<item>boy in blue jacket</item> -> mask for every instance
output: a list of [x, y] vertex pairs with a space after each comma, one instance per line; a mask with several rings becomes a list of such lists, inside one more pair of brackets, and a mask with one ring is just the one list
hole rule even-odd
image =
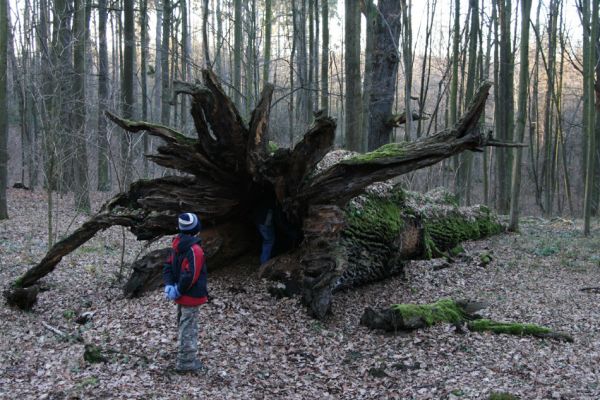
[[197, 236], [201, 228], [201, 224], [197, 216], [192, 213], [184, 213], [179, 216], [178, 221], [179, 233], [173, 240], [172, 245], [173, 249], [169, 258], [163, 268], [163, 277], [165, 285], [165, 295], [167, 299], [175, 301], [178, 305], [179, 325], [179, 347], [175, 371], [182, 372], [201, 372], [206, 369], [197, 357], [198, 321], [198, 307], [207, 302], [208, 297], [207, 288], [207, 271], [204, 252], [201, 246], [201, 239]]

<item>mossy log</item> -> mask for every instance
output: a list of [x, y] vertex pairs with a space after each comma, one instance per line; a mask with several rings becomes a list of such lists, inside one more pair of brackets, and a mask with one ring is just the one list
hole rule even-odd
[[[264, 264], [260, 270], [261, 276], [278, 282], [272, 290], [281, 295], [301, 294], [314, 315], [321, 317], [327, 314], [333, 293], [390, 277], [401, 273], [406, 260], [442, 255], [462, 241], [481, 238], [504, 230], [494, 213], [484, 206], [458, 207], [455, 197], [445, 190], [437, 189], [425, 195], [402, 190], [398, 185], [378, 184], [367, 189], [367, 193], [352, 200], [346, 208], [313, 207], [305, 221], [304, 232], [317, 231], [294, 253], [275, 258]], [[308, 258], [324, 259], [323, 253], [328, 254], [326, 267], [321, 265], [316, 269], [322, 273], [316, 274], [304, 264]], [[320, 287], [320, 291], [311, 290], [311, 296], [304, 292], [307, 287]]]
[[568, 334], [556, 332], [549, 328], [542, 326], [528, 323], [500, 322], [482, 318], [476, 314], [479, 310], [489, 307], [488, 303], [465, 300], [457, 301], [449, 299], [445, 299], [429, 304], [395, 304], [386, 309], [377, 310], [367, 307], [361, 317], [360, 324], [370, 328], [389, 332], [410, 331], [426, 328], [441, 323], [447, 323], [455, 325], [461, 331], [464, 324], [472, 332], [483, 332], [487, 331], [498, 334], [508, 334], [522, 336], [530, 336], [561, 341], [573, 342], [573, 338]]
[[[16, 286], [29, 287], [52, 271], [63, 257], [76, 249], [100, 231], [114, 225], [126, 226], [142, 241], [176, 233], [176, 215], [181, 212], [196, 212], [205, 226], [225, 242], [208, 259], [212, 269], [218, 264], [213, 259], [220, 258], [225, 265], [230, 257], [244, 252], [258, 241], [258, 235], [249, 216], [265, 188], [273, 193], [285, 227], [278, 236], [279, 252], [288, 255], [303, 272], [300, 281], [308, 304], [330, 304], [328, 290], [335, 290], [336, 274], [343, 270], [343, 250], [340, 257], [341, 267], [314, 255], [327, 253], [316, 248], [324, 243], [303, 231], [312, 213], [338, 208], [343, 211], [350, 199], [362, 193], [367, 186], [438, 162], [466, 150], [479, 151], [486, 146], [505, 146], [480, 131], [479, 122], [491, 84], [485, 81], [456, 125], [435, 135], [410, 143], [383, 147], [377, 151], [346, 160], [314, 175], [315, 166], [333, 148], [336, 124], [333, 119], [322, 115], [318, 117], [299, 143], [292, 148], [269, 152], [267, 136], [273, 85], [266, 84], [259, 102], [247, 125], [232, 101], [228, 98], [213, 72], [206, 70], [202, 72], [203, 84], [177, 84], [175, 92], [191, 96], [191, 113], [197, 133], [197, 138], [188, 137], [171, 128], [147, 122], [126, 120], [107, 112], [108, 117], [125, 131], [146, 133], [164, 140], [155, 153], [146, 156], [156, 164], [188, 174], [134, 182], [127, 191], [108, 201], [97, 214], [67, 237], [53, 246], [42, 260], [14, 282]], [[226, 242], [231, 228], [236, 232], [248, 232], [239, 240]], [[158, 264], [149, 258], [140, 263], [156, 268]], [[331, 243], [337, 249], [344, 235], [340, 232], [339, 239]], [[323, 315], [323, 309], [313, 310], [315, 315]], [[338, 217], [338, 211], [326, 215]]]

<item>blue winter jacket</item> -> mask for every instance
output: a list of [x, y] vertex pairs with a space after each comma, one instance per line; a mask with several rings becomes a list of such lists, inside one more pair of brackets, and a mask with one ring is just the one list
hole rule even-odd
[[165, 285], [177, 285], [181, 295], [175, 302], [181, 305], [188, 306], [196, 306], [206, 303], [208, 294], [207, 289], [207, 270], [203, 248], [200, 245], [201, 241], [199, 238], [185, 234], [178, 234], [173, 240], [172, 245], [173, 249], [168, 259], [163, 268], [163, 277]]

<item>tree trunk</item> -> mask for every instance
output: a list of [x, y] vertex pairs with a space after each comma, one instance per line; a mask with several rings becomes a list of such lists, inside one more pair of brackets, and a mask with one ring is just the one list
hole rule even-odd
[[[477, 42], [479, 30], [479, 0], [469, 0], [469, 8], [471, 16], [471, 20], [468, 51], [468, 64], [465, 100], [469, 103], [474, 93], [477, 71], [476, 67], [477, 53]], [[457, 173], [457, 185], [458, 189], [457, 193], [460, 204], [470, 205], [471, 201], [471, 186], [473, 155], [469, 152], [465, 152], [460, 155], [459, 167]]]
[[[402, 42], [403, 52], [402, 56], [404, 64], [404, 106], [407, 117], [405, 125], [405, 140], [409, 141], [412, 140], [412, 133], [413, 129], [412, 118], [412, 108], [411, 101], [412, 93], [413, 65], [412, 42], [412, 3], [405, 0], [401, 0], [400, 5], [402, 17], [402, 24], [403, 38]], [[400, 27], [400, 23], [398, 21], [398, 31]], [[393, 1], [392, 0], [391, 4], [398, 3]], [[387, 28], [391, 31], [394, 31], [390, 28]], [[390, 36], [393, 34], [389, 33], [387, 34]]]
[[6, 92], [7, 90], [7, 82], [6, 78], [7, 68], [8, 21], [8, 0], [0, 0], [0, 115], [0, 207], [0, 220], [7, 219], [8, 217], [6, 190], [8, 183], [7, 177], [8, 165], [8, 151], [7, 147], [8, 139], [8, 113]]
[[[133, 119], [134, 101], [134, 90], [133, 90], [135, 79], [135, 44], [134, 15], [133, 2], [127, 0], [124, 4], [124, 48], [123, 71], [121, 78], [121, 96], [122, 114], [125, 119]], [[133, 171], [133, 141], [130, 132], [124, 132], [120, 139], [121, 176], [122, 188], [127, 188], [131, 182]]]
[[161, 122], [166, 125], [169, 125], [171, 117], [170, 112], [170, 101], [171, 95], [170, 91], [169, 58], [171, 34], [172, 7], [171, 0], [162, 0], [163, 8], [162, 30], [161, 53], [161, 80], [162, 84], [161, 101]]
[[107, 122], [104, 113], [108, 105], [109, 90], [108, 79], [108, 61], [107, 34], [106, 27], [108, 15], [107, 4], [107, 0], [99, 0], [98, 5], [98, 98], [98, 109], [97, 138], [98, 154], [97, 169], [98, 183], [97, 187], [99, 191], [106, 191], [110, 190], [109, 158], [108, 151], [109, 144], [108, 139]]
[[73, 57], [74, 79], [72, 84], [74, 101], [73, 104], [71, 121], [72, 125], [72, 133], [75, 139], [74, 150], [73, 172], [75, 188], [75, 206], [77, 210], [87, 213], [91, 211], [89, 192], [87, 154], [87, 145], [85, 129], [86, 113], [85, 91], [86, 71], [86, 33], [87, 29], [86, 18], [86, 4], [85, 0], [75, 0], [75, 7], [73, 25]]
[[[53, 247], [42, 261], [15, 282], [17, 287], [28, 287], [53, 270], [62, 257], [77, 248], [100, 230], [116, 224], [127, 227], [142, 241], [175, 232], [177, 214], [185, 211], [198, 213], [206, 229], [205, 235], [214, 237], [214, 247], [222, 249], [209, 256], [209, 263], [221, 253], [224, 259], [246, 251], [259, 236], [248, 218], [258, 195], [266, 187], [271, 187], [276, 198], [280, 242], [284, 245], [277, 251], [298, 261], [291, 270], [301, 270], [304, 296], [316, 316], [323, 316], [329, 306], [332, 292], [341, 287], [354, 285], [353, 278], [338, 279], [344, 271], [344, 238], [349, 236], [340, 229], [347, 218], [341, 211], [352, 198], [362, 193], [367, 186], [432, 164], [465, 150], [480, 151], [483, 146], [502, 145], [479, 131], [479, 120], [491, 83], [481, 86], [468, 110], [454, 127], [416, 142], [386, 145], [374, 152], [352, 157], [321, 171], [315, 171], [315, 167], [333, 146], [335, 131], [335, 121], [325, 116], [318, 118], [294, 149], [281, 149], [271, 155], [267, 150], [267, 133], [273, 85], [266, 86], [247, 126], [211, 71], [203, 72], [204, 85], [177, 83], [174, 91], [192, 96], [192, 114], [199, 139], [193, 139], [163, 125], [126, 120], [107, 113], [111, 120], [124, 129], [133, 133], [144, 131], [165, 141], [149, 159], [164, 167], [176, 169], [187, 174], [133, 183], [128, 192], [121, 193], [106, 203], [95, 216]], [[476, 232], [492, 232], [489, 223], [471, 225], [451, 233], [443, 222], [438, 223], [435, 214], [421, 218], [425, 223], [419, 253], [434, 254], [452, 245], [454, 238], [466, 239]], [[367, 272], [365, 281], [382, 274]], [[394, 197], [399, 206], [404, 204], [402, 198]], [[482, 215], [489, 219], [488, 211], [481, 209]], [[393, 242], [399, 237], [392, 235], [387, 238]], [[395, 226], [403, 224], [399, 216]], [[420, 216], [413, 213], [412, 221]], [[384, 217], [381, 223], [390, 223]]]
[[[519, 84], [518, 111], [516, 129], [516, 135], [517, 141], [524, 142], [526, 121], [527, 115], [527, 100], [529, 85], [529, 31], [531, 4], [531, 0], [522, 0], [521, 5], [521, 34]], [[519, 201], [521, 177], [521, 170], [522, 150], [517, 148], [515, 157], [513, 161], [511, 197], [510, 208], [510, 218], [509, 229], [512, 231], [518, 231], [519, 219]]]
[[345, 106], [346, 110], [345, 117], [346, 120], [345, 127], [346, 148], [355, 151], [363, 151], [363, 146], [362, 141], [361, 118], [362, 110], [361, 106], [360, 47], [360, 34], [361, 30], [360, 21], [361, 15], [358, 1], [347, 1], [345, 4], [345, 67], [346, 79]]
[[[140, 68], [141, 100], [141, 106], [142, 120], [148, 120], [148, 60], [149, 46], [148, 23], [148, 0], [140, 0]], [[151, 144], [149, 135], [145, 134], [143, 136], [143, 150], [144, 154], [150, 154]], [[147, 158], [143, 156], [143, 178], [149, 178], [149, 164]], [[99, 114], [99, 118], [104, 118], [103, 112]]]
[[324, 0], [321, 0], [322, 8], [322, 32], [321, 79], [321, 96], [320, 107], [324, 114], [328, 115], [329, 103], [329, 26], [329, 10], [328, 1]]
[[[513, 93], [513, 85], [514, 64], [511, 46], [511, 0], [497, 0], [500, 33], [499, 52], [499, 77], [496, 88], [499, 100], [496, 105], [499, 118], [496, 122], [496, 131], [499, 140], [507, 141], [511, 141], [513, 136], [514, 116]], [[510, 204], [510, 181], [511, 177], [510, 173], [512, 164], [512, 157], [509, 149], [498, 149], [496, 160], [497, 174], [497, 205], [499, 212], [505, 214], [509, 212]]]
[[598, 39], [598, 18], [599, 0], [592, 0], [591, 10], [589, 1], [584, 0], [584, 10], [583, 14], [584, 18], [584, 35], [589, 34], [589, 40], [587, 40], [588, 48], [587, 52], [584, 52], [584, 83], [587, 87], [587, 93], [590, 97], [587, 106], [585, 110], [584, 127], [587, 137], [587, 148], [585, 178], [584, 211], [584, 235], [589, 236], [590, 232], [591, 200], [594, 182], [595, 150], [595, 121], [596, 105], [594, 77], [596, 58], [596, 42]]
[[372, 151], [381, 146], [390, 142], [394, 125], [390, 123], [394, 98], [400, 55], [398, 49], [401, 23], [400, 16], [400, 2], [392, 0], [383, 0], [376, 6], [370, 2], [368, 9], [369, 21], [372, 25], [373, 31], [373, 52], [370, 56], [371, 64], [369, 70], [365, 70], [365, 75], [370, 74], [370, 77], [365, 76], [365, 81], [370, 80], [370, 94], [366, 100], [368, 104], [368, 112], [365, 116], [367, 119], [368, 151]]
[[240, 94], [242, 89], [241, 80], [242, 56], [242, 45], [243, 41], [242, 36], [243, 19], [242, 14], [242, 0], [234, 0], [234, 65], [233, 69], [234, 101], [236, 107], [241, 108], [241, 98]]

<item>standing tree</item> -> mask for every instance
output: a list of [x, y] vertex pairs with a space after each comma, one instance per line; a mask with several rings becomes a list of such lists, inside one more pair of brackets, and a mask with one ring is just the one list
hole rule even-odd
[[391, 121], [396, 85], [398, 68], [400, 60], [398, 48], [401, 24], [400, 3], [394, 0], [382, 0], [376, 5], [369, 1], [368, 12], [370, 25], [373, 30], [373, 43], [374, 47], [365, 71], [365, 81], [370, 81], [369, 95], [366, 100], [368, 104], [368, 113], [364, 116], [367, 120], [368, 151], [372, 151], [381, 146], [390, 142], [393, 129]]
[[[125, 119], [133, 119], [134, 102], [135, 62], [135, 34], [133, 1], [124, 1], [124, 49], [123, 72], [121, 76], [121, 93], [122, 113]], [[121, 148], [122, 176], [123, 188], [127, 188], [131, 182], [132, 170], [132, 160], [133, 156], [132, 141], [130, 133], [126, 132], [121, 138]]]
[[161, 113], [161, 122], [167, 126], [170, 122], [170, 77], [169, 58], [171, 34], [172, 12], [172, 0], [162, 0], [163, 7], [162, 30], [161, 63], [161, 80], [162, 84]]
[[269, 80], [269, 75], [271, 59], [271, 47], [272, 33], [271, 29], [272, 23], [272, 0], [265, 0], [265, 8], [264, 23], [265, 27], [264, 50], [264, 59], [262, 79], [264, 86]]
[[[585, 177], [584, 212], [584, 233], [586, 236], [590, 234], [591, 201], [594, 182], [595, 148], [595, 115], [596, 111], [594, 94], [596, 93], [594, 89], [594, 77], [595, 65], [597, 61], [595, 48], [598, 37], [598, 20], [599, 4], [600, 0], [591, 0], [592, 4], [590, 8], [590, 0], [582, 0], [583, 4], [582, 10], [584, 39], [584, 86], [589, 97], [588, 101], [584, 110], [584, 130], [587, 136], [587, 147]], [[589, 34], [589, 38], [585, 37]]]
[[[517, 141], [524, 142], [526, 120], [527, 118], [527, 103], [529, 84], [529, 28], [530, 22], [531, 0], [521, 0], [521, 33], [519, 82], [518, 105], [516, 127], [516, 135]], [[519, 201], [521, 178], [521, 172], [522, 150], [517, 148], [513, 161], [510, 209], [510, 218], [509, 229], [513, 231], [518, 231], [519, 219]]]
[[328, 83], [329, 75], [329, 9], [328, 0], [321, 0], [322, 10], [322, 44], [321, 67], [321, 97], [320, 108], [324, 110], [324, 114], [328, 115], [329, 103], [329, 81]]
[[[497, 0], [500, 33], [499, 48], [499, 65], [498, 78], [495, 89], [498, 93], [496, 107], [497, 111], [496, 130], [498, 139], [504, 141], [511, 141], [513, 136], [514, 116], [514, 102], [513, 98], [514, 86], [513, 80], [514, 70], [514, 65], [511, 41], [511, 14], [512, 0]], [[500, 213], [508, 214], [510, 206], [511, 174], [512, 163], [511, 150], [500, 148], [497, 152], [496, 163], [497, 185], [497, 208]]]
[[107, 33], [107, 21], [108, 17], [107, 0], [99, 0], [98, 3], [98, 107], [97, 140], [98, 153], [97, 164], [97, 172], [98, 182], [97, 189], [100, 191], [106, 191], [110, 190], [109, 155], [109, 145], [107, 127], [107, 122], [103, 115], [108, 106], [109, 90], [109, 83]]
[[[148, 120], [148, 68], [149, 46], [148, 23], [148, 0], [140, 0], [140, 73], [141, 95], [141, 108], [142, 120]], [[149, 135], [145, 134], [143, 136], [143, 148], [144, 154], [150, 154], [151, 144]], [[147, 158], [143, 157], [143, 177], [147, 178], [149, 175], [149, 164]], [[102, 114], [100, 112], [98, 117], [102, 118]]]
[[[412, 137], [413, 123], [412, 108], [411, 104], [412, 92], [413, 64], [412, 39], [412, 1], [408, 0], [401, 0], [400, 5], [402, 17], [402, 30], [403, 34], [402, 46], [404, 66], [404, 87], [405, 139], [410, 141]], [[393, 36], [395, 35], [394, 31], [390, 26], [388, 35]], [[400, 28], [400, 23], [398, 22], [398, 28]]]
[[74, 152], [73, 172], [75, 188], [75, 205], [77, 210], [89, 213], [91, 209], [90, 204], [88, 179], [87, 148], [85, 129], [86, 113], [85, 95], [86, 49], [87, 30], [86, 5], [86, 0], [75, 0], [73, 27], [73, 38], [74, 42], [73, 51], [73, 59], [74, 77], [72, 85], [73, 91], [73, 104], [71, 121], [73, 134], [75, 139]]
[[543, 178], [544, 196], [544, 214], [549, 218], [553, 213], [556, 170], [554, 143], [554, 125], [553, 100], [556, 94], [555, 86], [556, 78], [556, 55], [558, 22], [558, 15], [560, 4], [560, 0], [552, 0], [549, 7], [548, 44], [548, 53], [547, 60], [545, 64], [547, 76], [547, 87], [545, 103], [544, 124], [544, 160], [542, 174]]
[[[469, 0], [469, 12], [471, 16], [471, 23], [469, 32], [468, 61], [467, 77], [465, 97], [467, 104], [471, 99], [474, 94], [477, 71], [477, 44], [479, 29], [479, 0]], [[471, 173], [473, 158], [472, 152], [465, 152], [460, 155], [460, 160], [457, 177], [458, 199], [462, 203], [470, 206], [471, 184]]]
[[8, 119], [7, 96], [7, 54], [8, 32], [8, 0], [0, 0], [0, 220], [7, 219], [8, 217], [6, 190], [7, 185], [8, 157], [7, 143], [8, 139]]
[[345, 1], [345, 78], [346, 89], [345, 96], [345, 136], [346, 140], [345, 147], [350, 150], [357, 151], [363, 151], [363, 146], [361, 124], [361, 118], [362, 110], [361, 106], [360, 45], [360, 36], [361, 28], [360, 23], [361, 15], [359, 1]]
[[241, 96], [240, 96], [242, 88], [241, 82], [242, 52], [243, 41], [242, 34], [243, 21], [242, 12], [242, 0], [234, 0], [234, 49], [233, 84], [234, 102], [237, 107], [241, 109]]

